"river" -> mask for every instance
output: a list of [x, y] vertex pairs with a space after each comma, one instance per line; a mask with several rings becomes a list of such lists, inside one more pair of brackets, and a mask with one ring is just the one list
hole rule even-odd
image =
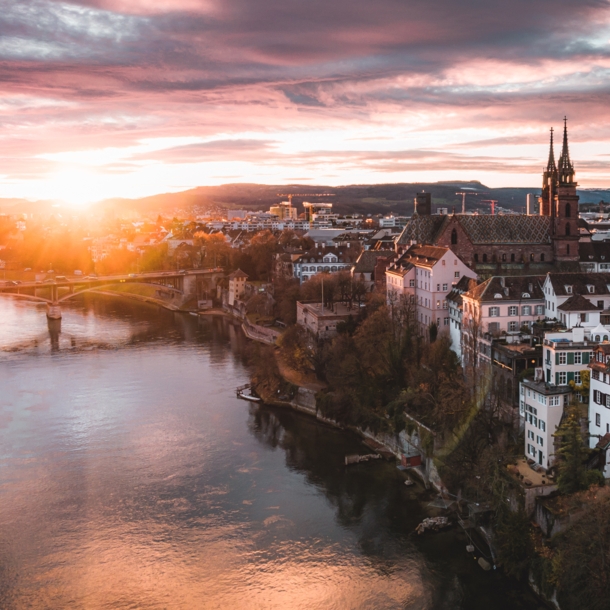
[[243, 354], [246, 341], [238, 327], [222, 317], [197, 318], [122, 299], [90, 296], [63, 309], [62, 323], [47, 323], [44, 309], [29, 302], [0, 297], [0, 609], [286, 609], [534, 610], [541, 606], [523, 586], [494, 571], [485, 573], [465, 550], [466, 540], [455, 530], [418, 537], [412, 531], [425, 515], [422, 489], [404, 487], [402, 474], [389, 462], [343, 466], [344, 455], [364, 451], [357, 437], [322, 425], [303, 415], [237, 400], [234, 387], [249, 381]]

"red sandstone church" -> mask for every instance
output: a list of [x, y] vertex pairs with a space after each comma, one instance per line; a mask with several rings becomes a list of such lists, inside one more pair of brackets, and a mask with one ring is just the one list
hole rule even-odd
[[414, 243], [449, 247], [468, 265], [483, 275], [501, 272], [545, 273], [552, 269], [578, 272], [579, 256], [578, 198], [576, 191], [575, 172], [569, 156], [567, 122], [564, 118], [563, 146], [559, 162], [555, 163], [552, 129], [548, 163], [543, 175], [543, 186], [540, 198], [540, 215], [471, 215], [465, 214], [431, 215], [431, 202], [429, 192], [417, 197], [415, 214], [405, 227], [397, 242], [399, 255]]

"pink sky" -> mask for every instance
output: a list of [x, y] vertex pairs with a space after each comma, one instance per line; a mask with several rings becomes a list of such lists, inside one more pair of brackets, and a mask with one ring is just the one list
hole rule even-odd
[[342, 184], [477, 179], [491, 186], [538, 186], [548, 150], [548, 128], [561, 128], [564, 114], [569, 118], [571, 153], [581, 187], [610, 187], [610, 4], [605, 0], [461, 0], [109, 0], [62, 2], [47, 0], [0, 0], [0, 197], [59, 198], [81, 203], [111, 196], [133, 197], [230, 182]]

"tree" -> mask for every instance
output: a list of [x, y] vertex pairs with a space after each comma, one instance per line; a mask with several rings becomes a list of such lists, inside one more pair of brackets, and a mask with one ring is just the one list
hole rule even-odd
[[581, 426], [582, 415], [578, 403], [574, 402], [568, 407], [563, 421], [556, 431], [554, 436], [560, 440], [561, 445], [558, 451], [559, 460], [558, 465], [558, 488], [561, 493], [570, 494], [587, 488], [592, 484], [599, 481], [599, 475], [594, 471], [587, 471], [586, 466], [586, 461], [591, 451], [585, 446]]

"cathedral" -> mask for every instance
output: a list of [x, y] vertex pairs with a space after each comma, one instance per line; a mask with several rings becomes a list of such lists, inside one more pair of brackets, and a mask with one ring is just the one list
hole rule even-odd
[[559, 162], [555, 162], [553, 135], [552, 129], [548, 162], [543, 174], [542, 192], [539, 201], [539, 215], [476, 215], [467, 214], [431, 215], [430, 194], [416, 198], [416, 207], [414, 215], [406, 225], [397, 242], [397, 250], [399, 254], [415, 243], [449, 247], [469, 266], [481, 275], [521, 273], [542, 274], [551, 270], [578, 271], [579, 253], [578, 199], [574, 168], [569, 156], [567, 119], [564, 119], [563, 144]]

